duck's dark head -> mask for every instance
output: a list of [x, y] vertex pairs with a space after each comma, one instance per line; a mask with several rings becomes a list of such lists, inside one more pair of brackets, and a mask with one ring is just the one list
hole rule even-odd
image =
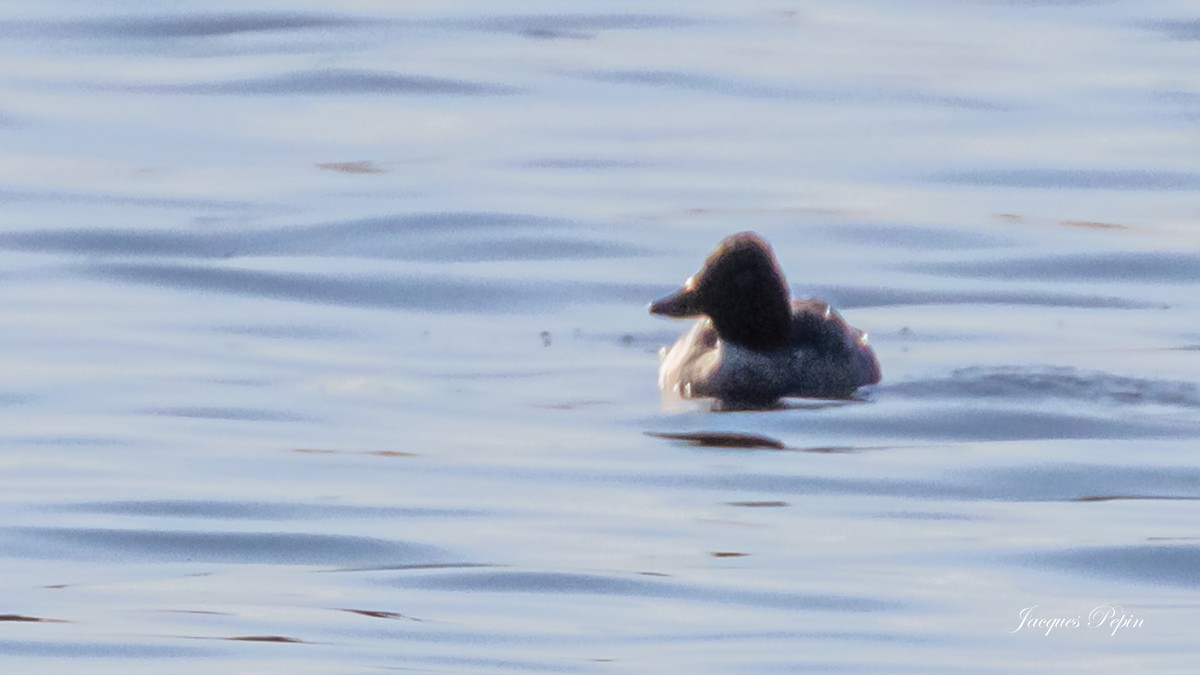
[[788, 343], [791, 315], [788, 287], [770, 246], [754, 232], [744, 232], [725, 238], [708, 257], [699, 271], [689, 279], [680, 290], [651, 304], [650, 313], [673, 317], [709, 316], [721, 339], [761, 350], [780, 348]]

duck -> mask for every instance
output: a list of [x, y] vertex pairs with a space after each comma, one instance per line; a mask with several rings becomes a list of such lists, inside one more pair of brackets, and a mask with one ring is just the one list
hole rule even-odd
[[649, 313], [672, 318], [698, 318], [697, 322], [670, 347], [662, 349], [658, 384], [665, 397], [715, 399], [715, 409], [767, 408], [778, 405], [783, 397], [850, 399], [860, 387], [880, 382], [881, 368], [866, 333], [853, 327], [826, 301], [816, 298], [791, 298], [787, 282], [771, 246], [756, 233], [747, 231], [728, 236], [711, 252], [700, 269], [679, 290], [650, 304]]

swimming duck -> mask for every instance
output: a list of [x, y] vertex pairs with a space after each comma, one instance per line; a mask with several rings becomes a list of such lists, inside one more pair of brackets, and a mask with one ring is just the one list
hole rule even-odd
[[821, 398], [847, 398], [859, 387], [880, 381], [880, 367], [865, 333], [850, 326], [826, 301], [813, 298], [791, 300], [786, 280], [768, 243], [753, 232], [742, 232], [725, 238], [680, 290], [651, 304], [649, 313], [671, 317], [701, 317], [697, 323], [662, 354], [659, 376], [660, 389], [683, 398], [715, 398], [720, 408], [767, 407], [786, 396]]

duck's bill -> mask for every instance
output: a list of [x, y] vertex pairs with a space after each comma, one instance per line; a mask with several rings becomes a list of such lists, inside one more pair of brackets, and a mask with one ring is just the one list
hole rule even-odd
[[697, 295], [693, 290], [682, 287], [679, 291], [651, 303], [649, 310], [651, 314], [673, 317], [688, 317], [703, 314], [697, 306]]

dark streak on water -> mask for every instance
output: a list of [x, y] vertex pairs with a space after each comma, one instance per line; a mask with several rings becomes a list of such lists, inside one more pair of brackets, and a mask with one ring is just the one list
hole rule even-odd
[[618, 480], [680, 490], [694, 489], [728, 491], [749, 495], [802, 496], [843, 495], [900, 497], [910, 499], [947, 501], [1056, 502], [1077, 502], [1080, 497], [1092, 494], [1111, 492], [1115, 489], [1200, 497], [1200, 470], [1189, 467], [1174, 467], [1159, 469], [1124, 468], [1116, 475], [1103, 465], [1079, 464], [1060, 465], [1042, 464], [1037, 466], [1003, 469], [963, 470], [931, 480], [831, 478], [811, 476], [753, 473], [723, 476], [707, 474], [596, 476], [593, 480], [604, 481]]
[[661, 580], [648, 580], [628, 577], [542, 572], [488, 572], [446, 573], [416, 577], [394, 577], [389, 583], [403, 587], [493, 593], [557, 593], [671, 599], [677, 601], [712, 602], [749, 605], [770, 608], [813, 611], [873, 612], [900, 610], [896, 604], [860, 597], [752, 591], [748, 589], [725, 589], [708, 586], [696, 586]]
[[143, 660], [200, 658], [215, 656], [212, 650], [175, 645], [165, 645], [158, 641], [150, 641], [143, 643], [106, 640], [102, 642], [62, 642], [48, 643], [44, 641], [23, 640], [0, 640], [0, 652], [9, 657], [35, 657], [44, 658], [51, 657], [73, 659], [130, 659]]
[[953, 276], [984, 278], [1086, 281], [1106, 281], [1128, 283], [1194, 282], [1200, 279], [1200, 254], [1188, 252], [1118, 252], [1098, 254], [1061, 253], [1056, 255], [966, 262], [940, 263], [924, 263], [918, 270]]
[[549, 287], [531, 282], [487, 279], [450, 279], [439, 276], [369, 276], [329, 275], [212, 268], [196, 266], [111, 263], [79, 266], [80, 271], [92, 278], [257, 297], [353, 307], [395, 308], [436, 312], [477, 312], [501, 314], [526, 312], [532, 308], [561, 306], [584, 298], [616, 300], [650, 297], [641, 286], [620, 284], [556, 283]]
[[219, 37], [247, 33], [305, 30], [324, 30], [359, 26], [366, 23], [366, 19], [326, 13], [270, 12], [235, 13], [180, 15], [164, 14], [61, 21], [0, 21], [0, 33], [9, 37], [35, 36], [41, 38], [49, 36], [116, 39], [120, 40], [135, 39], [159, 40], [164, 39]]
[[622, 30], [685, 29], [705, 22], [693, 18], [678, 15], [656, 14], [591, 14], [566, 13], [562, 14], [514, 16], [492, 16], [442, 24], [474, 30], [515, 34], [534, 39], [594, 39], [603, 31]]
[[[261, 202], [215, 199], [199, 199], [102, 193], [72, 190], [22, 190], [0, 189], [0, 199], [12, 202], [102, 204], [118, 206], [151, 207], [198, 211], [256, 211], [265, 208]], [[19, 242], [23, 235], [33, 235], [36, 231], [13, 230], [2, 234], [14, 236], [14, 240]]]
[[[243, 256], [317, 255], [439, 261], [506, 260], [560, 260], [647, 255], [647, 249], [574, 233], [582, 224], [518, 214], [496, 213], [432, 213], [408, 214], [311, 225], [293, 225], [281, 228], [168, 230], [77, 228], [50, 230], [17, 230], [0, 233], [0, 248], [47, 253], [70, 253], [94, 256], [168, 256], [188, 258], [229, 258]], [[467, 233], [473, 236], [464, 239], [460, 235]]]
[[1159, 32], [1169, 39], [1185, 41], [1200, 41], [1200, 19], [1181, 19], [1179, 20], [1164, 20], [1148, 22], [1144, 25]]
[[278, 521], [341, 518], [371, 518], [384, 519], [483, 516], [483, 512], [471, 511], [464, 509], [441, 509], [422, 507], [379, 507], [330, 504], [254, 502], [230, 500], [218, 501], [158, 500], [94, 502], [61, 505], [55, 508], [75, 512], [133, 516], [189, 518], [221, 520], [265, 520]]
[[279, 532], [214, 532], [97, 528], [61, 528], [9, 527], [0, 529], [0, 538], [10, 555], [40, 559], [86, 559], [96, 555], [129, 563], [174, 562], [194, 562], [254, 564], [318, 565], [381, 564], [385, 561], [412, 561], [437, 559], [447, 555], [439, 549], [425, 545], [368, 537]]
[[96, 18], [62, 21], [46, 20], [0, 21], [0, 35], [11, 38], [75, 37], [113, 39], [170, 40], [221, 37], [244, 34], [305, 31], [317, 32], [378, 26], [412, 30], [459, 28], [469, 30], [515, 34], [538, 39], [568, 38], [575, 39], [592, 39], [605, 30], [681, 29], [703, 23], [695, 18], [662, 14], [634, 14], [568, 13], [553, 15], [496, 15], [462, 20], [454, 19], [428, 20], [396, 19], [338, 13], [270, 12], [227, 12], [184, 15], [134, 15], [115, 18]]
[[264, 422], [313, 422], [313, 418], [291, 412], [257, 409], [221, 407], [197, 407], [152, 408], [139, 411], [144, 414], [158, 416], [235, 421]]
[[1078, 547], [1067, 550], [1031, 555], [1036, 563], [1052, 567], [1063, 568], [1082, 575], [1121, 579], [1146, 584], [1165, 585], [1195, 590], [1200, 589], [1200, 546], [1175, 544], [1171, 545], [1149, 545], [1102, 547]]
[[[798, 295], [812, 295], [831, 299], [840, 308], [884, 307], [894, 306], [917, 307], [924, 305], [998, 305], [1122, 309], [1167, 309], [1166, 303], [1134, 300], [1102, 295], [1084, 295], [1060, 292], [983, 290], [979, 291], [948, 291], [925, 288], [915, 289], [868, 287], [838, 287], [818, 284], [804, 288]], [[930, 268], [947, 267], [953, 270], [963, 269], [965, 275], [976, 270], [976, 265], [953, 263], [925, 263], [913, 271], [926, 271]], [[994, 277], [1003, 278], [998, 272]]]
[[814, 229], [835, 240], [856, 243], [863, 245], [881, 245], [891, 248], [919, 251], [990, 249], [1009, 247], [1016, 243], [1014, 239], [1000, 234], [932, 227], [909, 224], [899, 228], [894, 224], [862, 222], [820, 226]]
[[1200, 386], [1192, 382], [1167, 381], [1128, 377], [1099, 372], [1082, 372], [1072, 368], [1051, 366], [994, 368], [973, 367], [955, 370], [949, 377], [914, 381], [885, 385], [889, 393], [915, 399], [941, 398], [978, 400], [999, 399], [1026, 406], [1044, 399], [1059, 399], [1079, 407], [1098, 404], [1109, 410], [1137, 404], [1171, 406], [1200, 409]]
[[234, 79], [221, 81], [166, 84], [99, 84], [97, 88], [136, 93], [169, 94], [262, 95], [416, 95], [483, 96], [510, 95], [520, 93], [518, 88], [502, 85], [392, 72], [344, 69], [331, 69], [289, 73], [267, 77]]
[[1157, 191], [1194, 190], [1200, 188], [1200, 173], [1179, 171], [1153, 170], [1019, 168], [1015, 169], [978, 169], [937, 173], [931, 178], [938, 182], [957, 184], [1040, 189], [1095, 190], [1144, 190]]
[[833, 88], [825, 86], [800, 87], [692, 72], [653, 70], [577, 71], [574, 76], [588, 81], [684, 90], [725, 96], [803, 101], [832, 101], [852, 103], [908, 103], [989, 112], [1004, 112], [1010, 108], [1007, 104], [975, 97], [950, 95], [913, 89], [879, 87], [871, 90], [859, 88]]

